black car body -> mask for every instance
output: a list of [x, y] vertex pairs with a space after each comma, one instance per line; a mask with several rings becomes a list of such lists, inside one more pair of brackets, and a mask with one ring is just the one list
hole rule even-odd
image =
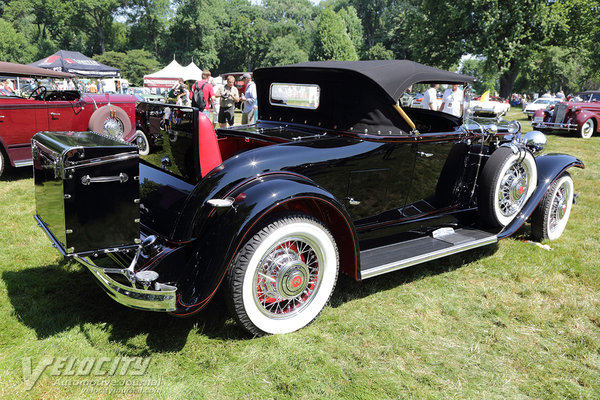
[[[103, 163], [95, 164], [93, 139], [78, 140], [73, 137], [84, 133], [42, 133], [33, 141], [39, 158], [64, 160], [57, 162], [36, 162], [36, 190], [42, 198], [52, 189], [55, 197], [69, 195], [50, 204], [38, 198], [36, 218], [60, 251], [88, 267], [113, 299], [132, 307], [189, 316], [204, 307], [223, 285], [230, 308], [240, 324], [254, 334], [291, 332], [307, 325], [319, 314], [331, 295], [339, 271], [360, 280], [488, 244], [513, 234], [531, 216], [533, 236], [552, 239], [561, 235], [573, 203], [573, 185], [566, 169], [584, 164], [571, 155], [539, 155], [546, 139], [537, 131], [522, 136], [514, 124], [507, 131], [439, 112], [399, 107], [398, 99], [412, 83], [466, 83], [473, 78], [405, 61], [366, 61], [362, 62], [315, 62], [256, 70], [254, 76], [258, 88], [259, 118], [257, 124], [213, 131], [210, 121], [195, 108], [139, 104], [145, 131], [160, 136], [156, 150], [139, 159], [139, 176], [125, 181], [111, 163], [124, 162], [113, 147]], [[95, 227], [93, 219], [121, 213], [129, 230], [132, 201], [104, 210], [101, 203], [89, 204], [98, 214], [75, 211], [65, 203], [80, 199], [94, 200], [87, 192], [93, 186], [119, 197], [119, 188], [139, 185], [139, 196], [133, 203], [140, 214], [133, 221], [139, 226], [139, 238], [121, 239], [106, 247], [111, 235], [108, 229], [100, 247], [88, 242], [79, 249], [64, 242], [62, 218], [77, 222], [78, 230]], [[348, 96], [347, 81], [352, 81], [361, 96]], [[76, 171], [96, 165], [95, 174]], [[64, 216], [65, 211], [82, 214]], [[108, 257], [110, 266], [100, 263]]]

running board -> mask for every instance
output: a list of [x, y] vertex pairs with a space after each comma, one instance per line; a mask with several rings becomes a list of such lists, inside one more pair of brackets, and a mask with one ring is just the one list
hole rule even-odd
[[454, 230], [450, 228], [443, 228], [433, 232], [433, 235], [367, 250], [361, 252], [361, 279], [365, 279], [433, 260], [461, 252], [492, 244], [498, 241], [497, 235], [479, 230], [466, 228]]

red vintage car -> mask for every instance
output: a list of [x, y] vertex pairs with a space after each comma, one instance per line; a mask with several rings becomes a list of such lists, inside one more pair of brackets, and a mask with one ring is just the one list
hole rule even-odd
[[132, 143], [139, 136], [140, 147], [148, 148], [144, 135], [136, 134], [135, 111], [137, 98], [131, 95], [97, 94], [83, 93], [83, 89], [72, 74], [38, 68], [14, 63], [0, 62], [0, 81], [12, 81], [11, 89], [5, 88], [0, 92], [0, 176], [8, 164], [15, 167], [32, 166], [31, 139], [37, 131], [72, 131], [91, 130]]
[[587, 139], [591, 138], [593, 134], [600, 131], [600, 91], [587, 91], [578, 94], [574, 101], [557, 103], [552, 109], [537, 110], [534, 115], [532, 125], [534, 128], [543, 132], [552, 131], [576, 131], [581, 138]]

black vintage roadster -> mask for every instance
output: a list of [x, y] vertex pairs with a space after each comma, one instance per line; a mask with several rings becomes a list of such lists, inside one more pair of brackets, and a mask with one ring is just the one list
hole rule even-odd
[[222, 286], [232, 313], [244, 328], [254, 334], [293, 332], [308, 324], [320, 313], [333, 292], [339, 271], [360, 280], [492, 243], [510, 235], [529, 219], [533, 236], [538, 240], [558, 238], [564, 231], [573, 202], [575, 187], [566, 169], [584, 166], [576, 157], [560, 154], [541, 155], [546, 138], [539, 131], [521, 135], [518, 122], [498, 127], [431, 110], [401, 107], [399, 101], [409, 86], [418, 83], [468, 84], [473, 78], [406, 61], [365, 61], [357, 62], [314, 62], [256, 70], [254, 74], [258, 89], [259, 117], [257, 124], [214, 131], [209, 120], [197, 109], [148, 103], [138, 105], [144, 131], [158, 137], [151, 154], [139, 157], [137, 147], [91, 132], [38, 133], [33, 140], [37, 221], [62, 254], [82, 262], [116, 301], [137, 309], [170, 312], [179, 316], [190, 315], [204, 307]]

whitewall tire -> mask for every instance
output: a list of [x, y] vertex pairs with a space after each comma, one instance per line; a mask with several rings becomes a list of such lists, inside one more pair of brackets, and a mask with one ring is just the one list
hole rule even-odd
[[327, 303], [334, 289], [337, 279], [339, 258], [336, 243], [328, 229], [319, 221], [305, 214], [293, 214], [283, 216], [266, 225], [244, 244], [237, 254], [228, 272], [227, 299], [230, 308], [237, 320], [246, 330], [255, 335], [288, 333], [298, 330], [312, 322], [319, 314]]
[[484, 224], [494, 227], [503, 227], [507, 225], [516, 217], [535, 190], [537, 183], [537, 166], [534, 158], [529, 151], [522, 149], [515, 154], [510, 147], [500, 147], [491, 156], [485, 165], [481, 175], [479, 205], [480, 215]]
[[563, 233], [567, 224], [573, 204], [574, 190], [573, 180], [569, 174], [565, 172], [552, 184], [548, 190], [532, 216], [531, 220], [532, 238], [537, 241], [541, 241], [546, 239], [553, 240], [558, 239]]
[[140, 157], [141, 156], [145, 156], [149, 154], [150, 152], [150, 145], [148, 140], [144, 132], [140, 130], [136, 130], [136, 135], [135, 144], [137, 145]]
[[586, 139], [588, 139], [592, 137], [596, 127], [595, 128], [595, 123], [593, 119], [589, 118], [588, 120], [584, 122], [582, 126], [579, 129], [579, 133], [581, 138]]

